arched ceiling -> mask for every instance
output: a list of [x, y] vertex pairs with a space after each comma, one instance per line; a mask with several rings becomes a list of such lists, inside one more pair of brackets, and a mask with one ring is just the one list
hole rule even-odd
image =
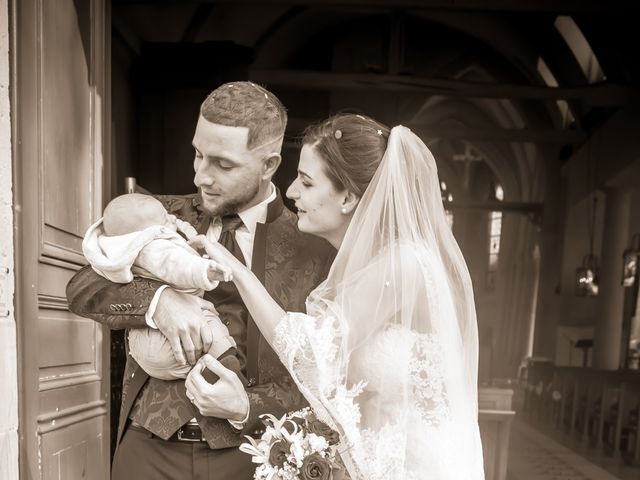
[[640, 4], [618, 0], [539, 0], [530, 3], [519, 0], [361, 0], [195, 1], [112, 0], [113, 27], [134, 48], [145, 42], [231, 42], [253, 48], [255, 60], [250, 67], [250, 78], [273, 89], [290, 108], [292, 133], [318, 117], [348, 106], [363, 111], [391, 124], [412, 122], [432, 140], [443, 142], [465, 141], [492, 155], [498, 176], [504, 178], [507, 194], [519, 200], [539, 201], [540, 163], [551, 152], [568, 157], [621, 107], [637, 100], [640, 81], [640, 50], [634, 47]]
[[[336, 25], [347, 19], [370, 15], [403, 15], [414, 18], [426, 18], [492, 47], [514, 65], [524, 65], [526, 70], [535, 71], [535, 60], [542, 55], [560, 80], [560, 85], [578, 85], [583, 80], [569, 49], [554, 25], [557, 16], [570, 16], [581, 30], [610, 80], [631, 83], [637, 82], [640, 77], [638, 54], [633, 42], [640, 8], [637, 2], [621, 0], [539, 0], [535, 2], [522, 2], [518, 0], [434, 0], [413, 1], [393, 0], [264, 0], [210, 0], [190, 1], [168, 0], [112, 0], [112, 14], [124, 22], [141, 41], [231, 41], [261, 50], [278, 35], [285, 40], [285, 52], [331, 24]], [[303, 24], [304, 29], [294, 27]]]

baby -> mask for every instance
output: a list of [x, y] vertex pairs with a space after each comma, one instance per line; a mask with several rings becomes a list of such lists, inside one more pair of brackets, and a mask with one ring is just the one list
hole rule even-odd
[[[127, 194], [115, 198], [105, 208], [103, 218], [90, 227], [85, 235], [82, 246], [85, 257], [97, 273], [111, 281], [118, 283], [129, 283], [134, 275], [161, 281], [177, 290], [202, 297], [204, 291], [216, 288], [220, 280], [229, 281], [230, 275], [229, 270], [212, 260], [201, 257], [186, 241], [198, 235], [191, 225], [169, 214], [160, 202], [151, 196], [139, 194]], [[138, 328], [129, 330], [128, 342], [131, 355], [145, 372], [158, 379], [169, 380], [185, 378], [191, 369], [191, 365], [179, 363], [175, 358], [169, 341], [160, 331], [150, 328]], [[224, 366], [240, 374], [240, 365], [235, 355], [236, 344], [225, 326], [214, 313], [203, 311], [212, 332], [213, 342], [208, 353], [219, 359]]]

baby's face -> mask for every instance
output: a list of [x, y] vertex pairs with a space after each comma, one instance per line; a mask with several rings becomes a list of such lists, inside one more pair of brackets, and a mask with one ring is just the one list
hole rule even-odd
[[148, 226], [157, 225], [161, 225], [175, 232], [177, 229], [176, 219], [175, 215], [169, 214], [161, 203], [157, 201], [147, 203], [147, 211], [145, 215], [147, 219]]

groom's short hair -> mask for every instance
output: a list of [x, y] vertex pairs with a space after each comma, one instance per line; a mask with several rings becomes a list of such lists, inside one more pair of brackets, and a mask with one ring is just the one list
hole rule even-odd
[[211, 92], [201, 105], [200, 114], [210, 122], [222, 125], [238, 127], [247, 127], [249, 131], [247, 148], [251, 149], [283, 137], [287, 121], [287, 115], [285, 107], [275, 95], [259, 85], [246, 81], [237, 81], [224, 84]]

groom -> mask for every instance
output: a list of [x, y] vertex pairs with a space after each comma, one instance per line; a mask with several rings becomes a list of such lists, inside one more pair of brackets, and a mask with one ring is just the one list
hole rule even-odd
[[[186, 397], [184, 381], [164, 381], [149, 377], [128, 354], [123, 383], [123, 394], [116, 450], [112, 470], [112, 479], [251, 479], [254, 469], [250, 457], [236, 449], [246, 435], [259, 436], [264, 430], [258, 416], [263, 413], [278, 415], [301, 407], [305, 402], [284, 367], [261, 335], [232, 283], [225, 283], [206, 293], [203, 300], [176, 292], [155, 281], [139, 278], [127, 285], [112, 284], [85, 267], [74, 276], [66, 288], [71, 311], [114, 328], [158, 328], [169, 340], [176, 356], [193, 364], [210, 343], [201, 310], [213, 304], [238, 345], [238, 356], [246, 382], [217, 362], [207, 363], [220, 379], [213, 384], [203, 381], [198, 364], [192, 373], [201, 409], [214, 416], [204, 416]], [[272, 93], [250, 82], [232, 82], [224, 85], [212, 92], [202, 104], [193, 140], [196, 194], [184, 196], [158, 196], [168, 211], [189, 222], [212, 241], [218, 241], [249, 266], [273, 297], [287, 311], [303, 311], [306, 296], [326, 275], [335, 251], [325, 242], [299, 232], [295, 215], [284, 207], [281, 197], [271, 180], [281, 162], [280, 154], [287, 119], [284, 107]]]

